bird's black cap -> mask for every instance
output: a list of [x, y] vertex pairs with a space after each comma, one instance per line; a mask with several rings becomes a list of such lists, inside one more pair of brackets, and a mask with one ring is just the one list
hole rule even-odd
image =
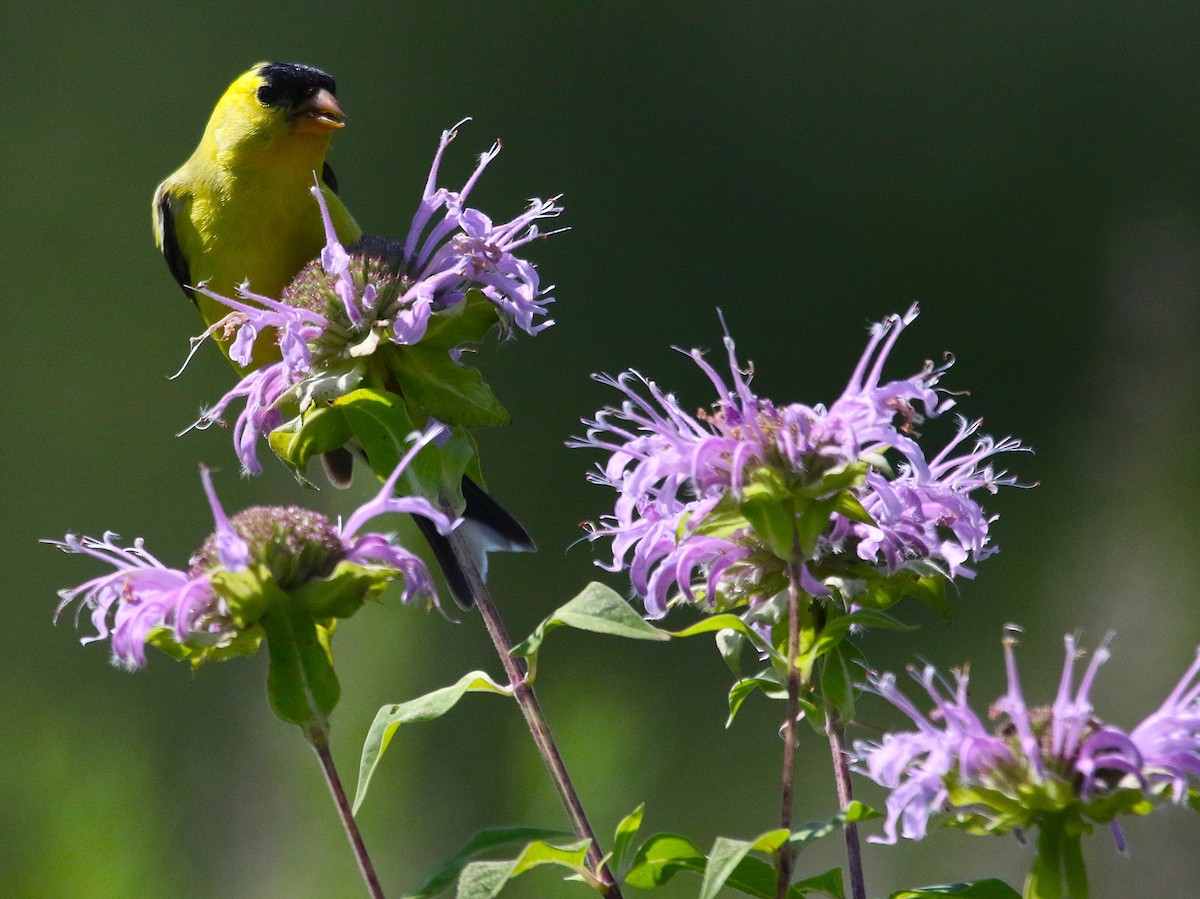
[[334, 79], [323, 71], [314, 67], [292, 63], [271, 62], [263, 65], [259, 71], [265, 83], [257, 89], [257, 99], [265, 105], [294, 108], [323, 88], [336, 96], [336, 85]]

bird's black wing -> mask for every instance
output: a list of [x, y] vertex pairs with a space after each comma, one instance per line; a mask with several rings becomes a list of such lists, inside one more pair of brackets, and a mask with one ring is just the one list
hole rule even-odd
[[329, 187], [332, 192], [336, 195], [338, 194], [338, 184], [336, 176], [333, 170], [326, 160], [323, 164], [321, 179], [325, 185]]
[[162, 243], [160, 248], [172, 275], [188, 297], [195, 304], [196, 300], [193, 292], [189, 286], [191, 282], [189, 267], [180, 247], [175, 225], [175, 203], [170, 192], [160, 191], [156, 204]]

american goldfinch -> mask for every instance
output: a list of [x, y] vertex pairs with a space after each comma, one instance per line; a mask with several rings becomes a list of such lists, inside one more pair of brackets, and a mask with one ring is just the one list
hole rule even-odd
[[[187, 162], [159, 185], [152, 204], [155, 239], [173, 276], [210, 326], [225, 316], [229, 308], [193, 289], [202, 284], [218, 295], [233, 296], [244, 282], [252, 292], [276, 299], [296, 274], [326, 245], [321, 213], [310, 192], [316, 174], [339, 241], [347, 247], [362, 237], [361, 229], [336, 195], [337, 182], [326, 160], [333, 134], [344, 126], [345, 112], [336, 99], [335, 80], [319, 69], [297, 63], [260, 63], [236, 79], [217, 102], [197, 148]], [[485, 577], [487, 551], [533, 551], [534, 543], [522, 526], [480, 487], [464, 477], [463, 490], [466, 506], [460, 531], [472, 565]], [[463, 565], [447, 539], [414, 515], [461, 607], [470, 607], [473, 595]], [[342, 488], [350, 483], [353, 455], [344, 449], [322, 455], [322, 464], [331, 483]], [[259, 336], [250, 368], [257, 367], [279, 357], [274, 341]], [[224, 334], [213, 334], [227, 351]]]
[[[217, 102], [196, 150], [184, 165], [160, 184], [153, 199], [153, 221], [156, 241], [174, 277], [210, 325], [228, 313], [228, 308], [192, 289], [202, 283], [213, 292], [232, 297], [244, 281], [255, 292], [275, 299], [298, 271], [323, 248], [324, 236], [320, 212], [309, 191], [317, 174], [340, 242], [347, 245], [361, 237], [361, 230], [336, 194], [336, 181], [326, 159], [333, 134], [344, 125], [345, 112], [336, 99], [335, 80], [319, 69], [299, 64], [271, 62], [258, 64], [236, 79]], [[270, 340], [259, 340], [255, 363], [266, 361], [275, 349]]]

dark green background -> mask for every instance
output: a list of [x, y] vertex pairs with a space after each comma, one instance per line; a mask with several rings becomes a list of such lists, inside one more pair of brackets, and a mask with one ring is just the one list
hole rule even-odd
[[[897, 377], [949, 349], [961, 360], [944, 383], [972, 390], [962, 410], [1038, 448], [1010, 464], [1038, 489], [996, 497], [998, 555], [961, 587], [952, 624], [909, 609], [926, 626], [913, 635], [870, 634], [863, 642], [878, 664], [898, 668], [922, 655], [945, 667], [973, 659], [973, 693], [981, 710], [1002, 690], [999, 637], [1006, 621], [1027, 626], [1020, 655], [1031, 700], [1052, 697], [1065, 631], [1078, 630], [1089, 647], [1113, 627], [1119, 632], [1096, 694], [1100, 714], [1128, 727], [1152, 710], [1187, 665], [1200, 636], [1197, 596], [1200, 231], [1200, 13], [1191, 4], [876, 4], [538, 4], [50, 4], [6, 6], [0, 44], [0, 140], [5, 158], [0, 234], [6, 267], [1, 366], [9, 462], [4, 487], [3, 763], [0, 767], [0, 893], [22, 897], [356, 897], [363, 893], [309, 749], [265, 708], [263, 657], [189, 671], [159, 656], [135, 676], [109, 668], [103, 646], [80, 648], [70, 618], [51, 628], [54, 592], [99, 570], [35, 543], [68, 530], [142, 536], [167, 563], [181, 564], [212, 527], [195, 470], [199, 460], [221, 467], [217, 487], [230, 509], [261, 501], [313, 503], [339, 513], [366, 494], [307, 494], [275, 465], [256, 481], [239, 480], [226, 433], [172, 436], [231, 382], [214, 350], [169, 384], [199, 324], [151, 245], [149, 203], [154, 186], [190, 154], [212, 105], [230, 79], [260, 59], [302, 60], [333, 72], [350, 118], [331, 155], [347, 202], [366, 230], [399, 235], [406, 228], [440, 130], [472, 114], [446, 163], [447, 184], [457, 185], [495, 136], [506, 145], [474, 199], [497, 218], [516, 213], [525, 197], [563, 192], [571, 231], [530, 250], [558, 296], [553, 330], [482, 353], [478, 362], [513, 415], [513, 427], [481, 437], [491, 489], [526, 521], [543, 548], [539, 556], [495, 559], [493, 582], [513, 632], [521, 634], [598, 573], [577, 524], [602, 513], [612, 497], [582, 478], [597, 456], [563, 447], [582, 417], [613, 398], [587, 376], [637, 366], [698, 407], [712, 398], [701, 377], [671, 345], [718, 347], [721, 306], [763, 393], [781, 401], [831, 401], [841, 389], [872, 321], [919, 300], [925, 310], [894, 356]], [[710, 643], [645, 646], [560, 632], [543, 654], [539, 691], [599, 831], [645, 800], [648, 829], [748, 837], [771, 827], [777, 815], [778, 709], [758, 698], [724, 731], [726, 673]], [[446, 719], [397, 736], [360, 819], [384, 883], [395, 896], [482, 825], [566, 823], [514, 709], [495, 697], [473, 697]], [[449, 683], [471, 667], [499, 672], [475, 615], [456, 625], [400, 606], [392, 595], [339, 630], [336, 645], [345, 698], [335, 717], [334, 752], [352, 782], [362, 738], [376, 707]], [[1104, 832], [1085, 846], [1097, 896], [1186, 895], [1200, 870], [1195, 813], [1169, 809], [1127, 825], [1131, 857], [1118, 858]], [[865, 851], [872, 895], [919, 883], [997, 875], [1019, 884], [1032, 853], [1014, 841], [938, 833], [922, 844]], [[826, 816], [834, 803], [824, 746], [805, 737], [798, 819]], [[513, 896], [583, 895], [582, 889], [537, 874]], [[800, 862], [812, 874], [839, 861], [833, 840]], [[890, 720], [878, 703], [865, 702], [864, 718]], [[695, 895], [694, 878], [663, 894]]]

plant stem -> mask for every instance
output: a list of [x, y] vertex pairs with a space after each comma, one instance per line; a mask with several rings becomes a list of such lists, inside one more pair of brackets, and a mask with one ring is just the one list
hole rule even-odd
[[[792, 826], [793, 784], [795, 761], [796, 727], [799, 710], [800, 673], [797, 667], [797, 658], [799, 654], [799, 635], [800, 573], [797, 566], [793, 565], [790, 572], [788, 596], [788, 658], [786, 711], [782, 730], [785, 745], [781, 786], [781, 828], [791, 833]], [[791, 880], [794, 854], [790, 839], [780, 849], [777, 862], [778, 873], [776, 899], [785, 899]]]
[[306, 734], [321, 763], [324, 774], [344, 829], [349, 840], [361, 873], [372, 899], [384, 899], [384, 894], [366, 849], [338, 774], [328, 744], [328, 730], [313, 726], [307, 730]]
[[[835, 711], [827, 706], [825, 714], [826, 718], [826, 730], [831, 750], [834, 774], [841, 811], [847, 810], [853, 801], [852, 786], [850, 778], [849, 758], [844, 748], [844, 730], [837, 719]], [[860, 843], [856, 823], [846, 822], [843, 826], [849, 873], [852, 899], [865, 899], [866, 894], [862, 863]]]
[[475, 563], [472, 552], [463, 545], [463, 539], [456, 530], [449, 535], [449, 541], [471, 590], [472, 596], [503, 665], [515, 698], [529, 726], [533, 739], [551, 775], [577, 836], [590, 842], [587, 857], [602, 887], [603, 894], [611, 899], [623, 899], [620, 889], [603, 859], [603, 854], [549, 728], [528, 678], [524, 662], [511, 654], [513, 645], [487, 587]]

